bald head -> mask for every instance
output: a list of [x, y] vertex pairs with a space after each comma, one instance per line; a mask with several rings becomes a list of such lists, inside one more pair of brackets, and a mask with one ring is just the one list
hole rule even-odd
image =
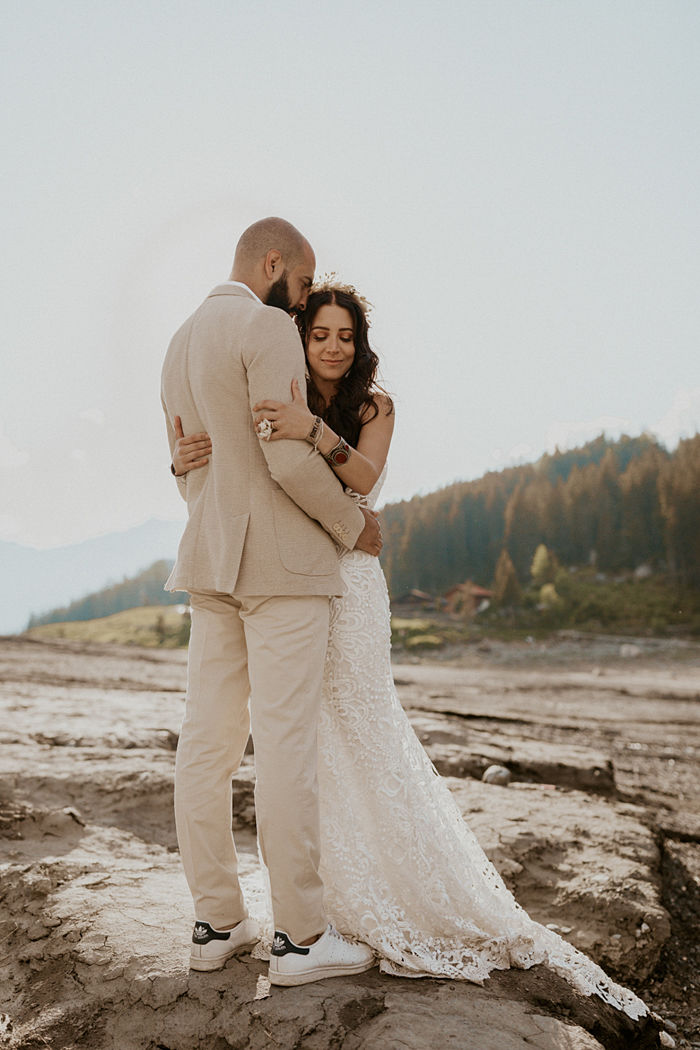
[[290, 223], [278, 217], [269, 217], [258, 221], [245, 230], [237, 244], [231, 278], [247, 284], [264, 302], [268, 302], [270, 290], [276, 287], [271, 305], [283, 305], [279, 299], [280, 289], [289, 285], [289, 309], [303, 308], [314, 275], [315, 257], [311, 246], [304, 236]]
[[268, 217], [254, 223], [244, 231], [236, 247], [234, 269], [249, 269], [265, 257], [269, 251], [275, 249], [279, 251], [287, 267], [295, 264], [304, 250], [311, 251], [311, 247], [306, 239], [292, 224], [278, 217]]

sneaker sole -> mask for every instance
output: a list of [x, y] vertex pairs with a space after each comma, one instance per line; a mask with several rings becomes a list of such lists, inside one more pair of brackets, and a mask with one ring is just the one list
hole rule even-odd
[[228, 953], [215, 959], [207, 959], [190, 957], [190, 969], [201, 972], [211, 972], [223, 968], [228, 960], [246, 950], [251, 948], [258, 942], [259, 938], [257, 937], [238, 946]]
[[311, 970], [294, 973], [288, 973], [269, 971], [268, 978], [271, 984], [281, 986], [295, 986], [322, 980], [328, 978], [355, 975], [367, 971], [376, 965], [377, 960], [373, 959], [368, 962], [351, 966], [337, 966], [317, 967]]

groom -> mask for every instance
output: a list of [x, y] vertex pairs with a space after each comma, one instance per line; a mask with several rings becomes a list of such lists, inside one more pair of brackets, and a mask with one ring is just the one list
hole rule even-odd
[[262, 855], [270, 875], [275, 934], [270, 967], [271, 983], [290, 985], [366, 970], [374, 961], [370, 948], [345, 941], [326, 923], [319, 867], [319, 818], [317, 788], [317, 728], [329, 617], [329, 597], [343, 592], [334, 542], [377, 555], [382, 544], [376, 519], [350, 499], [313, 445], [300, 441], [260, 441], [254, 427], [252, 405], [265, 399], [289, 400], [292, 378], [305, 385], [305, 358], [291, 312], [304, 308], [314, 274], [315, 258], [309, 242], [283, 219], [267, 218], [246, 229], [237, 245], [231, 279], [217, 286], [171, 340], [162, 372], [162, 397], [171, 452], [175, 441], [174, 417], [179, 414], [185, 434], [207, 430], [214, 446], [209, 465], [177, 479], [188, 506], [188, 520], [166, 590], [189, 590], [192, 614], [186, 707], [176, 759], [175, 806], [178, 842], [196, 913], [190, 964], [196, 970], [218, 970], [232, 954], [256, 940], [259, 930], [247, 912], [238, 877], [237, 857], [231, 830], [231, 778], [241, 762], [251, 726], [255, 749], [257, 829]]

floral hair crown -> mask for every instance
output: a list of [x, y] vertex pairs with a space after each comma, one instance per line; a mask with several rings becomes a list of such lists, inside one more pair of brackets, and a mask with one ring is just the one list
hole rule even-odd
[[322, 292], [342, 292], [351, 296], [357, 300], [365, 317], [372, 309], [372, 305], [365, 297], [358, 293], [356, 289], [353, 285], [342, 282], [335, 271], [324, 274], [314, 282], [311, 288], [311, 294]]

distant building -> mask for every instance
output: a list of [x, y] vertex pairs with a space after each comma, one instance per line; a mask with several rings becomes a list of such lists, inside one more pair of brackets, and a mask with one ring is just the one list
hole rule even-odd
[[444, 605], [444, 599], [430, 594], [417, 589], [413, 589], [397, 597], [392, 600], [392, 604], [415, 609], [434, 610]]
[[474, 583], [469, 580], [454, 586], [447, 591], [444, 597], [445, 603], [445, 610], [451, 615], [471, 619], [480, 612], [489, 607], [492, 596], [492, 591]]

